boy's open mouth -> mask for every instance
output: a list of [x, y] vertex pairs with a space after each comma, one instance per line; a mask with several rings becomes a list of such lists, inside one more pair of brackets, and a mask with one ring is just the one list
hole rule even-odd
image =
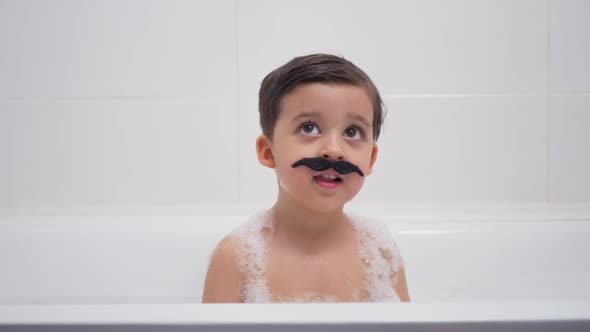
[[314, 176], [314, 179], [331, 182], [341, 182], [342, 180], [341, 178], [335, 175], [331, 174], [319, 174], [321, 175]]
[[335, 174], [325, 172], [320, 174], [313, 177], [314, 181], [320, 186], [324, 188], [331, 189], [336, 188], [342, 182], [342, 178]]

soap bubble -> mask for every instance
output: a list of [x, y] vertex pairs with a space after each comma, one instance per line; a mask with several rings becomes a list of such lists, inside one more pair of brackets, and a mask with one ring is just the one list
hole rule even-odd
[[[372, 302], [397, 301], [398, 297], [392, 285], [396, 282], [398, 272], [403, 263], [397, 247], [388, 228], [383, 224], [352, 215], [349, 219], [358, 236], [359, 254], [364, 271], [362, 289], [353, 289], [352, 301], [358, 301], [362, 298]], [[274, 232], [273, 221], [274, 216], [272, 210], [268, 210], [250, 217], [249, 221], [234, 231], [233, 235], [239, 238], [241, 243], [238, 264], [245, 278], [242, 290], [242, 295], [245, 302], [336, 302], [340, 300], [335, 296], [311, 293], [299, 292], [293, 296], [279, 296], [270, 293], [265, 274], [266, 270], [268, 254], [268, 243]]]

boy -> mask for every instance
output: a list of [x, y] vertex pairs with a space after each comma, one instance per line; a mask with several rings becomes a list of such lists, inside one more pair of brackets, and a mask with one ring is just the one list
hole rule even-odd
[[205, 283], [203, 302], [340, 302], [409, 300], [402, 260], [387, 228], [344, 213], [343, 208], [360, 190], [364, 182], [364, 177], [370, 175], [377, 156], [377, 140], [383, 120], [382, 102], [377, 89], [367, 75], [352, 63], [340, 57], [323, 54], [316, 54], [295, 58], [264, 77], [259, 93], [260, 121], [263, 133], [256, 140], [257, 157], [262, 165], [275, 169], [279, 187], [278, 199], [271, 209], [253, 217], [247, 224], [220, 241], [212, 256]]

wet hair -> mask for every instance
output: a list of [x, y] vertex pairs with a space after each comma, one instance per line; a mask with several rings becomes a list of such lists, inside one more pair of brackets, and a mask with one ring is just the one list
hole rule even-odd
[[365, 88], [368, 93], [373, 105], [373, 140], [377, 141], [385, 115], [383, 103], [377, 88], [367, 74], [351, 62], [339, 56], [324, 54], [312, 54], [294, 58], [285, 64], [269, 73], [263, 80], [259, 92], [259, 102], [260, 124], [264, 135], [272, 139], [274, 128], [280, 112], [282, 98], [298, 86], [302, 84], [316, 82], [330, 84], [348, 84]]

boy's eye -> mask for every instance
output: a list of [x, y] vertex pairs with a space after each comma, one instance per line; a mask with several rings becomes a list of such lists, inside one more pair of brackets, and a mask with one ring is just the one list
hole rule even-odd
[[302, 134], [307, 135], [318, 135], [320, 134], [318, 126], [315, 123], [311, 122], [306, 122], [300, 126], [298, 131]]
[[344, 136], [347, 138], [355, 140], [359, 140], [363, 137], [362, 132], [359, 128], [355, 127], [348, 127], [344, 132]]

